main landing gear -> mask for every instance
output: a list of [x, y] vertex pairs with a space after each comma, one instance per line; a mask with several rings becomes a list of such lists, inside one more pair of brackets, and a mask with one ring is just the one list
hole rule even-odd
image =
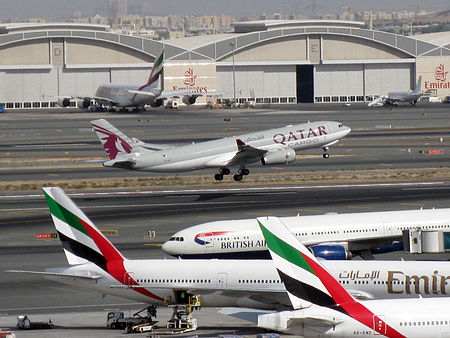
[[[223, 167], [224, 168], [220, 168], [219, 173], [218, 173], [214, 175], [215, 180], [219, 181], [223, 180], [224, 175], [228, 175], [230, 174], [230, 170], [229, 168]], [[241, 181], [244, 175], [249, 175], [249, 170], [245, 168], [240, 168], [237, 174], [234, 175], [233, 178], [236, 181]]]
[[238, 174], [235, 174], [233, 177], [234, 180], [237, 181], [241, 181], [243, 177], [244, 176], [249, 174], [249, 170], [245, 168], [240, 168]]
[[230, 169], [225, 167], [219, 169], [219, 173], [215, 174], [214, 179], [215, 177], [215, 180], [219, 181], [223, 180], [223, 176], [225, 175], [229, 175], [230, 173]]
[[329, 149], [329, 147], [323, 147], [324, 152], [323, 157], [324, 158], [326, 159], [329, 158], [329, 154], [327, 152]]

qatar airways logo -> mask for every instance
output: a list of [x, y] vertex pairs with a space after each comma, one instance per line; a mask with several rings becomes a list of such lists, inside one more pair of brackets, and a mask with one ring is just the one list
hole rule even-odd
[[318, 126], [316, 130], [312, 128], [307, 129], [302, 129], [294, 131], [290, 131], [289, 134], [284, 134], [280, 133], [273, 136], [273, 142], [284, 145], [288, 144], [288, 143], [311, 138], [329, 134], [328, 133], [325, 126]]
[[111, 160], [116, 158], [119, 153], [131, 153], [132, 148], [127, 142], [117, 135], [110, 131], [97, 125], [92, 125], [96, 133], [105, 135], [104, 137], [100, 137], [102, 144], [105, 149], [108, 156]]
[[436, 81], [437, 82], [425, 81], [425, 89], [446, 89], [450, 88], [450, 83], [448, 80], [447, 82], [447, 77], [448, 71], [445, 70], [445, 66], [444, 64], [440, 64], [435, 68], [434, 77]]

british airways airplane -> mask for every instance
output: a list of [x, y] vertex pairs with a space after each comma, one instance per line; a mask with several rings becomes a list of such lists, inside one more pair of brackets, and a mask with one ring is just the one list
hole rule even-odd
[[134, 138], [130, 138], [124, 134], [104, 119], [91, 121], [92, 128], [96, 133], [109, 157], [109, 161], [104, 162], [103, 166], [154, 172], [183, 172], [209, 168], [218, 168], [219, 172], [214, 176], [215, 180], [223, 180], [224, 176], [231, 173], [230, 167], [239, 167], [238, 171], [233, 177], [235, 181], [241, 181], [244, 176], [249, 174], [248, 164], [259, 162], [265, 165], [274, 165], [287, 164], [295, 161], [297, 151], [315, 148], [324, 148], [323, 158], [328, 158], [329, 147], [345, 137], [352, 129], [338, 122], [330, 121], [310, 122], [219, 139], [176, 147], [163, 147], [159, 145], [147, 144]]
[[[317, 257], [328, 259], [348, 259], [355, 255], [360, 255], [364, 258], [372, 258], [372, 254], [398, 250], [403, 250], [403, 244], [401, 243], [403, 230], [419, 228], [423, 230], [441, 230], [450, 232], [450, 208], [438, 209], [393, 211], [333, 214], [289, 217], [280, 217], [280, 221], [288, 227], [302, 243], [310, 248]], [[169, 255], [184, 258], [219, 258], [223, 259], [250, 258], [270, 258], [266, 244], [255, 219], [242, 219], [240, 220], [227, 220], [208, 222], [193, 226], [179, 231], [163, 244], [162, 249]]]

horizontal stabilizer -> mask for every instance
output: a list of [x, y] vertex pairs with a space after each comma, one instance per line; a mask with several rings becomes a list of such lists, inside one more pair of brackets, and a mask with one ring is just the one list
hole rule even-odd
[[254, 323], [258, 324], [258, 317], [261, 315], [272, 313], [273, 312], [255, 309], [237, 308], [223, 308], [218, 311], [218, 312], [225, 315], [244, 320]]
[[20, 273], [33, 274], [50, 276], [65, 277], [77, 278], [91, 280], [96, 280], [101, 278], [104, 276], [98, 275], [91, 275], [71, 274], [54, 272], [38, 271], [15, 270], [6, 270], [6, 272], [13, 273]]
[[133, 159], [129, 159], [127, 160], [112, 160], [104, 162], [103, 165], [106, 167], [113, 167], [125, 169], [132, 169], [136, 164], [136, 163]]

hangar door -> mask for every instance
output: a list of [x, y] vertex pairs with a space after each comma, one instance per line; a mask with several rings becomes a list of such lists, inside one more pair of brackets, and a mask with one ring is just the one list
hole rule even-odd
[[365, 65], [365, 73], [366, 95], [383, 95], [391, 91], [406, 91], [414, 88], [415, 84], [411, 83], [413, 76], [412, 68], [414, 64], [408, 63], [404, 64], [371, 64]]
[[314, 70], [312, 65], [297, 65], [296, 69], [297, 79], [297, 103], [310, 103], [314, 102], [314, 74], [313, 70]]
[[321, 97], [324, 98], [323, 102], [327, 102], [330, 97], [349, 96], [363, 96], [364, 79], [363, 74], [363, 70], [364, 68], [362, 64], [340, 64], [336, 65], [317, 65], [315, 69], [315, 78], [314, 91], [316, 99]]

